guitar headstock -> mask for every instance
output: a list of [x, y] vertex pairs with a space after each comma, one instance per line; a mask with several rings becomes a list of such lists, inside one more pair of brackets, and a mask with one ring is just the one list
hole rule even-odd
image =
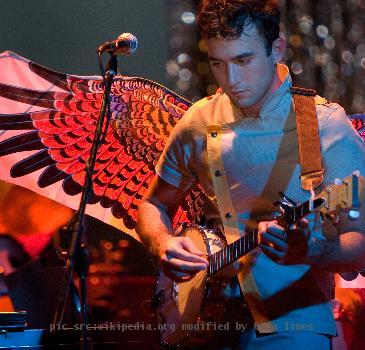
[[358, 210], [361, 204], [365, 199], [365, 178], [361, 176], [357, 170], [352, 175], [342, 180], [336, 180], [334, 184], [327, 186], [315, 199], [311, 199], [301, 204], [296, 204], [280, 192], [281, 197], [285, 199], [282, 202], [278, 201], [273, 204], [279, 205], [283, 211], [283, 214], [277, 219], [280, 225], [284, 227], [291, 225], [311, 212], [318, 211], [327, 216], [337, 213], [341, 210], [350, 208], [349, 215], [351, 219], [357, 219], [360, 215]]
[[349, 213], [350, 218], [354, 219], [358, 219], [358, 212], [357, 210], [365, 199], [365, 178], [361, 176], [359, 172], [355, 171], [352, 175], [342, 180], [336, 180], [334, 184], [328, 186], [321, 192], [317, 198], [322, 198], [325, 200], [325, 204], [319, 210], [322, 214], [329, 215], [344, 209], [351, 209]]

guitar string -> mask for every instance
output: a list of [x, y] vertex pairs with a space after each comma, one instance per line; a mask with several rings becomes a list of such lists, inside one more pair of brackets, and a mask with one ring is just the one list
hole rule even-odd
[[[254, 248], [258, 244], [257, 235], [257, 230], [254, 230], [229, 245], [228, 245], [221, 250], [209, 256], [210, 274], [211, 275], [215, 273], [227, 265], [231, 263], [241, 256], [245, 254]], [[297, 221], [296, 219], [297, 217], [301, 218], [306, 212], [308, 214], [309, 202], [307, 201], [295, 207], [292, 211], [293, 215], [288, 214], [286, 219], [291, 223]], [[228, 250], [232, 249], [232, 255]], [[243, 250], [242, 247], [242, 242], [243, 244]], [[285, 219], [284, 217], [281, 218]]]

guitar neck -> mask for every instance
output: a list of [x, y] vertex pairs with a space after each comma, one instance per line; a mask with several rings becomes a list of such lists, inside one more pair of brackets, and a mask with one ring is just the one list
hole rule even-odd
[[[344, 208], [352, 208], [357, 209], [365, 199], [365, 180], [357, 170], [352, 175], [332, 185], [328, 186], [321, 192], [317, 198], [309, 200], [301, 204], [290, 206], [281, 202], [281, 207], [284, 211], [283, 215], [276, 219], [279, 225], [286, 229], [313, 211], [319, 210], [323, 215], [327, 215]], [[208, 276], [213, 275], [242, 256], [248, 253], [258, 246], [258, 230], [253, 230], [234, 242], [228, 245], [221, 250], [209, 256], [209, 263]]]
[[221, 250], [209, 256], [209, 263], [208, 276], [211, 276], [230, 264], [242, 256], [248, 253], [258, 246], [258, 230], [256, 229], [247, 234], [234, 242], [226, 246]]
[[[250, 252], [258, 246], [258, 230], [256, 229], [248, 233], [239, 239], [223, 248], [223, 249], [209, 256], [209, 266], [208, 275], [211, 276], [230, 264], [242, 256]], [[305, 216], [315, 208], [319, 207], [323, 204], [323, 199], [316, 199], [314, 200], [310, 200], [291, 208], [290, 212], [277, 218], [278, 224], [286, 229], [289, 226]]]

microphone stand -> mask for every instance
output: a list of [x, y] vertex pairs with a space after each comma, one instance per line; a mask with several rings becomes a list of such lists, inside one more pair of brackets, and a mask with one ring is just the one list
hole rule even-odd
[[112, 82], [117, 70], [117, 57], [110, 52], [110, 58], [105, 73], [102, 66], [101, 53], [98, 49], [99, 65], [103, 76], [104, 86], [104, 93], [94, 138], [89, 158], [86, 164], [86, 176], [78, 211], [67, 227], [67, 233], [71, 240], [67, 258], [66, 267], [63, 283], [59, 294], [57, 306], [53, 322], [53, 330], [59, 330], [63, 323], [65, 309], [71, 285], [73, 281], [73, 273], [75, 270], [80, 279], [80, 302], [81, 306], [80, 317], [82, 336], [81, 334], [80, 345], [81, 350], [92, 350], [92, 344], [88, 330], [87, 293], [87, 275], [89, 267], [88, 254], [84, 243], [82, 245], [82, 238], [84, 233], [83, 224], [85, 216], [85, 210], [89, 197], [92, 192], [92, 178], [98, 149], [102, 141], [103, 129], [105, 119], [105, 115], [108, 107], [108, 119], [105, 127], [104, 136], [106, 133], [110, 116], [110, 91]]

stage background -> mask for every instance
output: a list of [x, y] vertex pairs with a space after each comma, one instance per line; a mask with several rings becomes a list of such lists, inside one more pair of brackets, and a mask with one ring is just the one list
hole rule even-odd
[[[293, 80], [296, 85], [316, 89], [318, 93], [333, 101], [338, 102], [343, 105], [349, 114], [358, 113], [364, 113], [365, 109], [365, 7], [365, 0], [321, 0], [317, 1], [303, 0], [279, 0], [282, 11], [282, 34], [288, 42], [288, 47], [285, 60], [293, 74]], [[177, 91], [193, 100], [197, 100], [203, 96], [214, 93], [217, 87], [209, 71], [204, 44], [200, 39], [194, 18], [198, 0], [170, 0], [165, 2], [168, 7], [170, 34], [170, 58], [167, 65], [169, 77], [169, 82]]]
[[99, 74], [97, 61], [96, 48], [105, 41], [116, 39], [122, 32], [132, 32], [139, 40], [139, 45], [135, 54], [129, 57], [119, 58], [119, 68], [124, 75], [138, 75], [165, 83], [164, 71], [168, 53], [168, 39], [167, 20], [168, 16], [164, 0], [122, 0], [109, 0], [97, 1], [79, 0], [75, 1], [69, 0], [58, 1], [54, 0], [15, 0], [9, 1], [1, 0], [0, 31], [1, 35], [0, 46], [1, 51], [10, 50], [47, 67], [69, 74], [90, 75]]

